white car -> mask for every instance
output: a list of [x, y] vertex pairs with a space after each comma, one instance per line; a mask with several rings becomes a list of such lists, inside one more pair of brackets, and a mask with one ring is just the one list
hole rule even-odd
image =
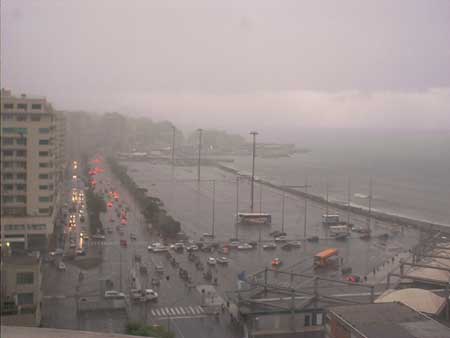
[[229, 263], [229, 259], [226, 257], [219, 257], [216, 259], [217, 263], [222, 264], [227, 264]]
[[169, 250], [170, 249], [166, 246], [162, 245], [158, 246], [153, 246], [152, 251], [155, 252], [165, 252]]
[[285, 242], [287, 241], [287, 237], [285, 236], [280, 236], [275, 238], [275, 242]]
[[145, 299], [149, 301], [153, 300], [157, 300], [158, 298], [158, 293], [155, 291], [151, 289], [147, 289], [145, 290], [144, 291], [144, 295]]
[[104, 298], [111, 299], [123, 299], [125, 298], [125, 294], [124, 293], [113, 290], [108, 290], [110, 291], [105, 291]]
[[239, 251], [240, 250], [248, 250], [253, 249], [252, 245], [248, 244], [249, 243], [246, 243], [242, 244], [237, 247]]
[[210, 256], [207, 260], [207, 264], [212, 265], [216, 265], [217, 262], [215, 258], [211, 257]]
[[66, 265], [62, 262], [61, 261], [58, 265], [58, 270], [65, 271], [66, 269]]
[[229, 247], [236, 248], [240, 245], [240, 242], [236, 241], [233, 241], [229, 243]]
[[264, 244], [263, 247], [264, 250], [272, 250], [277, 248], [277, 245], [274, 243], [266, 243], [268, 244]]
[[198, 251], [199, 249], [197, 245], [192, 245], [187, 247], [186, 246], [186, 251], [191, 252]]

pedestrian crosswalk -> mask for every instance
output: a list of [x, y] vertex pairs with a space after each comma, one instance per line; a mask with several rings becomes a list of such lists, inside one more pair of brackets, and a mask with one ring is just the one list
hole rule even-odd
[[201, 316], [206, 315], [204, 309], [200, 306], [180, 306], [178, 307], [162, 307], [156, 308], [151, 310], [151, 314], [156, 317], [186, 317]]

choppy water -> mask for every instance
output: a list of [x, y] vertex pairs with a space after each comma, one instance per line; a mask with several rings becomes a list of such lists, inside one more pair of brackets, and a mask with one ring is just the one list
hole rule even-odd
[[[369, 182], [372, 178], [372, 208], [437, 223], [450, 224], [450, 132], [421, 133], [358, 131], [321, 131], [303, 132], [296, 135], [286, 136], [278, 141], [295, 143], [301, 147], [309, 147], [312, 151], [306, 154], [297, 154], [293, 157], [274, 159], [257, 158], [255, 175], [286, 185], [304, 185], [307, 176], [310, 191], [316, 194], [325, 195], [327, 182], [330, 200], [346, 201], [349, 177], [352, 203], [364, 206], [368, 206]], [[237, 157], [233, 166], [240, 170], [251, 171], [251, 157]]]

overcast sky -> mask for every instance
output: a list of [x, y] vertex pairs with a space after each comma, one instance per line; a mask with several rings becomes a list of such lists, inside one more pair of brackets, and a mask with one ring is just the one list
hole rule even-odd
[[216, 127], [235, 130], [295, 127], [344, 127], [426, 129], [450, 129], [450, 0], [363, 1], [239, 0], [159, 0], [1, 0], [1, 85], [16, 92], [47, 96], [59, 110], [113, 111], [147, 115], [157, 119], [169, 119], [184, 127]]

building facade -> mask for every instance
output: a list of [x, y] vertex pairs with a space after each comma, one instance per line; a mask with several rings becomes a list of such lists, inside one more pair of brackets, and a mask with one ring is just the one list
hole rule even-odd
[[41, 288], [42, 284], [41, 261], [38, 256], [28, 256], [23, 255], [19, 256], [6, 256], [2, 257], [1, 268], [1, 305], [2, 325], [33, 326], [39, 326], [41, 319], [41, 303], [42, 297]]
[[6, 242], [10, 243], [12, 248], [22, 248], [28, 250], [39, 250], [46, 249], [48, 237], [53, 231], [58, 197], [58, 185], [61, 181], [64, 164], [64, 119], [62, 114], [55, 111], [50, 103], [44, 98], [30, 98], [23, 94], [19, 96], [13, 96], [10, 91], [2, 89], [1, 94], [1, 194], [1, 234], [2, 246]]

